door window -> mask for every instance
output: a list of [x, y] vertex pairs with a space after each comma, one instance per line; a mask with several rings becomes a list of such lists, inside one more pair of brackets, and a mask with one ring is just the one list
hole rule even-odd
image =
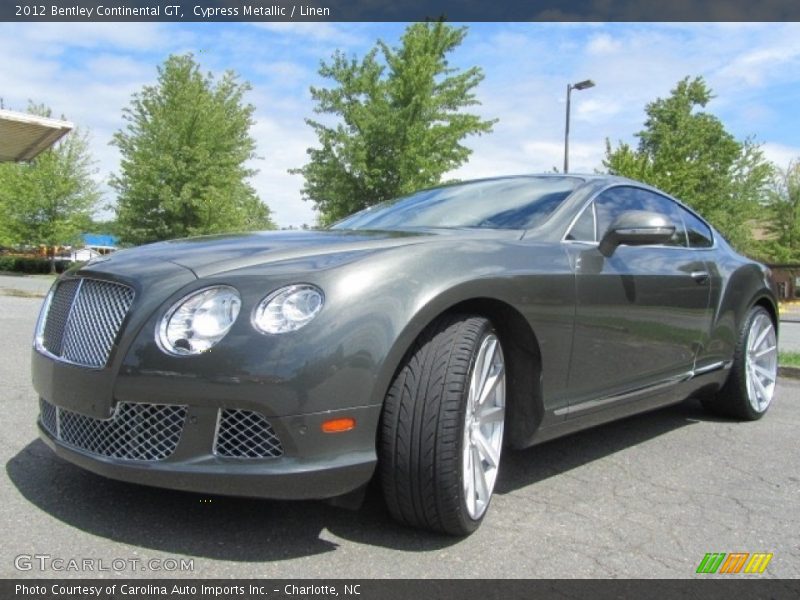
[[686, 229], [689, 246], [695, 248], [707, 248], [713, 246], [713, 238], [710, 227], [696, 216], [683, 208], [679, 207]]
[[599, 195], [595, 200], [598, 236], [602, 237], [617, 217], [628, 211], [647, 211], [662, 214], [675, 226], [675, 232], [671, 240], [663, 245], [687, 247], [686, 230], [677, 204], [668, 198], [644, 189], [625, 186], [610, 188]]

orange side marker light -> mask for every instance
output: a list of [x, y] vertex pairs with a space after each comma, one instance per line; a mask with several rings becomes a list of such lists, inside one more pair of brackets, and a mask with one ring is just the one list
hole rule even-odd
[[356, 425], [355, 419], [348, 417], [338, 418], [328, 420], [323, 422], [321, 428], [324, 433], [338, 433], [348, 431], [354, 429]]

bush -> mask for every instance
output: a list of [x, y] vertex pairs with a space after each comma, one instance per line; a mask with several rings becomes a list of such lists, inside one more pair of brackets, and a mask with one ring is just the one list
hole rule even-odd
[[[50, 260], [45, 258], [14, 256], [0, 256], [0, 271], [30, 274], [50, 274]], [[57, 273], [61, 273], [73, 266], [75, 263], [68, 261], [57, 261], [55, 264]]]

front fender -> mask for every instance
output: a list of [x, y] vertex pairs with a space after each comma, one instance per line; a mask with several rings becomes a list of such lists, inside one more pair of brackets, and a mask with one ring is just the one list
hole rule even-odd
[[[545, 411], [551, 411], [567, 402], [566, 385], [574, 319], [574, 276], [566, 255], [558, 246], [534, 245], [521, 240], [499, 251], [498, 261], [510, 265], [507, 269], [487, 270], [485, 265], [493, 263], [478, 253], [476, 263], [464, 259], [462, 268], [447, 270], [451, 275], [434, 278], [435, 284], [420, 287], [413, 279], [397, 280], [390, 295], [404, 294], [403, 309], [392, 323], [394, 340], [387, 352], [378, 373], [372, 401], [377, 404], [382, 402], [393, 378], [412, 344], [427, 326], [443, 313], [453, 310], [478, 312], [496, 321], [494, 326], [504, 329], [529, 351], [537, 354], [541, 375], [541, 394]], [[502, 307], [506, 307], [521, 318], [513, 323]], [[527, 332], [518, 331], [523, 326]]]

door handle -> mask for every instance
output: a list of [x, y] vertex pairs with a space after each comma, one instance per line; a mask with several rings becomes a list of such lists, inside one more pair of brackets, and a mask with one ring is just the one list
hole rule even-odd
[[699, 284], [703, 284], [709, 281], [709, 273], [706, 271], [693, 271], [691, 274], [692, 279], [693, 279]]

